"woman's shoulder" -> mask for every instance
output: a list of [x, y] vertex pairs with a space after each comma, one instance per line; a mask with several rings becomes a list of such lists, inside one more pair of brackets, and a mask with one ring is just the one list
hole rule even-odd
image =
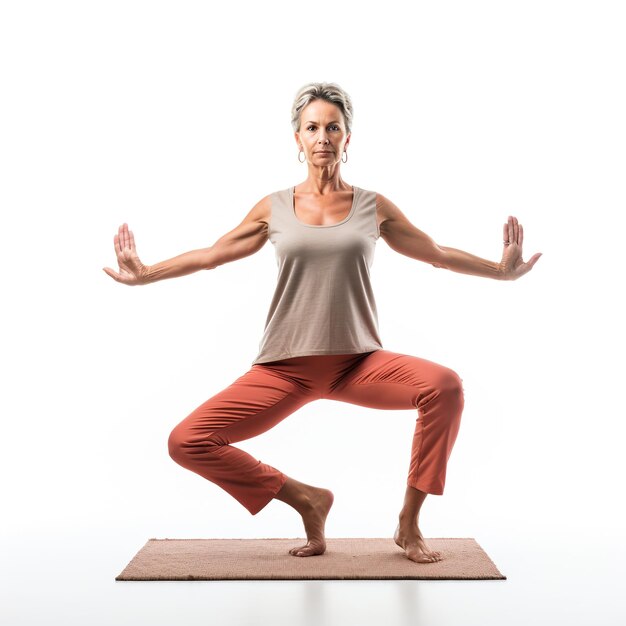
[[355, 188], [353, 189], [358, 189], [361, 194], [364, 195], [369, 195], [373, 197], [377, 197], [379, 195], [377, 191], [357, 185], [351, 185]]
[[375, 204], [377, 212], [383, 210], [388, 205], [389, 201], [386, 197], [376, 190], [366, 188], [361, 186], [353, 185], [354, 188], [359, 190], [360, 196], [370, 198]]
[[377, 217], [377, 219], [379, 226], [384, 222], [390, 219], [395, 219], [401, 211], [387, 196], [378, 191], [373, 193], [375, 194], [375, 202]]
[[270, 192], [258, 200], [246, 217], [247, 220], [253, 222], [259, 222], [267, 226], [270, 220], [272, 203], [272, 197], [275, 192]]
[[250, 218], [254, 221], [259, 221], [269, 225], [269, 223], [272, 211], [272, 205], [275, 200], [281, 201], [279, 200], [287, 201], [291, 188], [289, 187], [275, 190], [268, 193], [259, 200], [254, 206], [250, 212]]

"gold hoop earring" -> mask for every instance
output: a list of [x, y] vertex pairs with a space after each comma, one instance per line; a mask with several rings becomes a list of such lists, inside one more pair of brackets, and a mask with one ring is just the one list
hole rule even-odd
[[300, 156], [301, 152], [303, 155], [304, 153], [301, 149], [298, 154], [298, 160], [300, 163], [304, 163], [306, 160], [306, 155], [304, 160], [300, 160]]
[[343, 163], [347, 163], [348, 157], [347, 158], [347, 153], [344, 149], [344, 153], [346, 156], [345, 162], [343, 159], [343, 158], [342, 156], [342, 161]]

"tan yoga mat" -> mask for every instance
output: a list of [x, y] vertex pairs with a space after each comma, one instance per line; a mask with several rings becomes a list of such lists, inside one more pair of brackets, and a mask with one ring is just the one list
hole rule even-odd
[[442, 560], [434, 563], [419, 563], [409, 560], [402, 549], [388, 538], [326, 538], [327, 549], [323, 555], [300, 557], [289, 555], [289, 549], [307, 543], [305, 538], [225, 539], [149, 539], [119, 575], [114, 579], [120, 581], [192, 580], [294, 580], [365, 579], [466, 579], [470, 580], [505, 579], [493, 562], [473, 538], [430, 538], [425, 540], [430, 549], [442, 552]]

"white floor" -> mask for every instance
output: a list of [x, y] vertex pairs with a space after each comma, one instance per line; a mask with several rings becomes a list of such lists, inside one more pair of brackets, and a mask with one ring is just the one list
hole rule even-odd
[[44, 624], [75, 625], [207, 625], [323, 625], [369, 624], [490, 626], [565, 623], [569, 626], [592, 624], [606, 626], [626, 623], [624, 561], [624, 546], [608, 533], [601, 537], [570, 526], [559, 533], [530, 531], [521, 540], [511, 541], [511, 535], [475, 537], [508, 579], [499, 581], [203, 581], [124, 582], [113, 580], [149, 537], [125, 536], [97, 528], [53, 535], [27, 533], [2, 537], [2, 563], [0, 623], [7, 626]]

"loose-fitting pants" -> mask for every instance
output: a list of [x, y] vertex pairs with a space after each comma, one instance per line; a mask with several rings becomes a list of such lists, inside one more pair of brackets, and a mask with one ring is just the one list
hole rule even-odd
[[280, 490], [287, 479], [287, 475], [232, 445], [265, 432], [304, 405], [317, 399], [329, 399], [382, 410], [416, 409], [418, 413], [413, 437], [407, 484], [429, 494], [443, 495], [447, 463], [459, 429], [464, 402], [462, 380], [453, 370], [428, 360], [381, 349], [371, 352], [355, 354], [305, 356], [252, 365], [250, 370], [197, 408], [173, 429], [168, 440], [169, 455], [179, 464], [221, 487], [254, 515], [266, 506]]

